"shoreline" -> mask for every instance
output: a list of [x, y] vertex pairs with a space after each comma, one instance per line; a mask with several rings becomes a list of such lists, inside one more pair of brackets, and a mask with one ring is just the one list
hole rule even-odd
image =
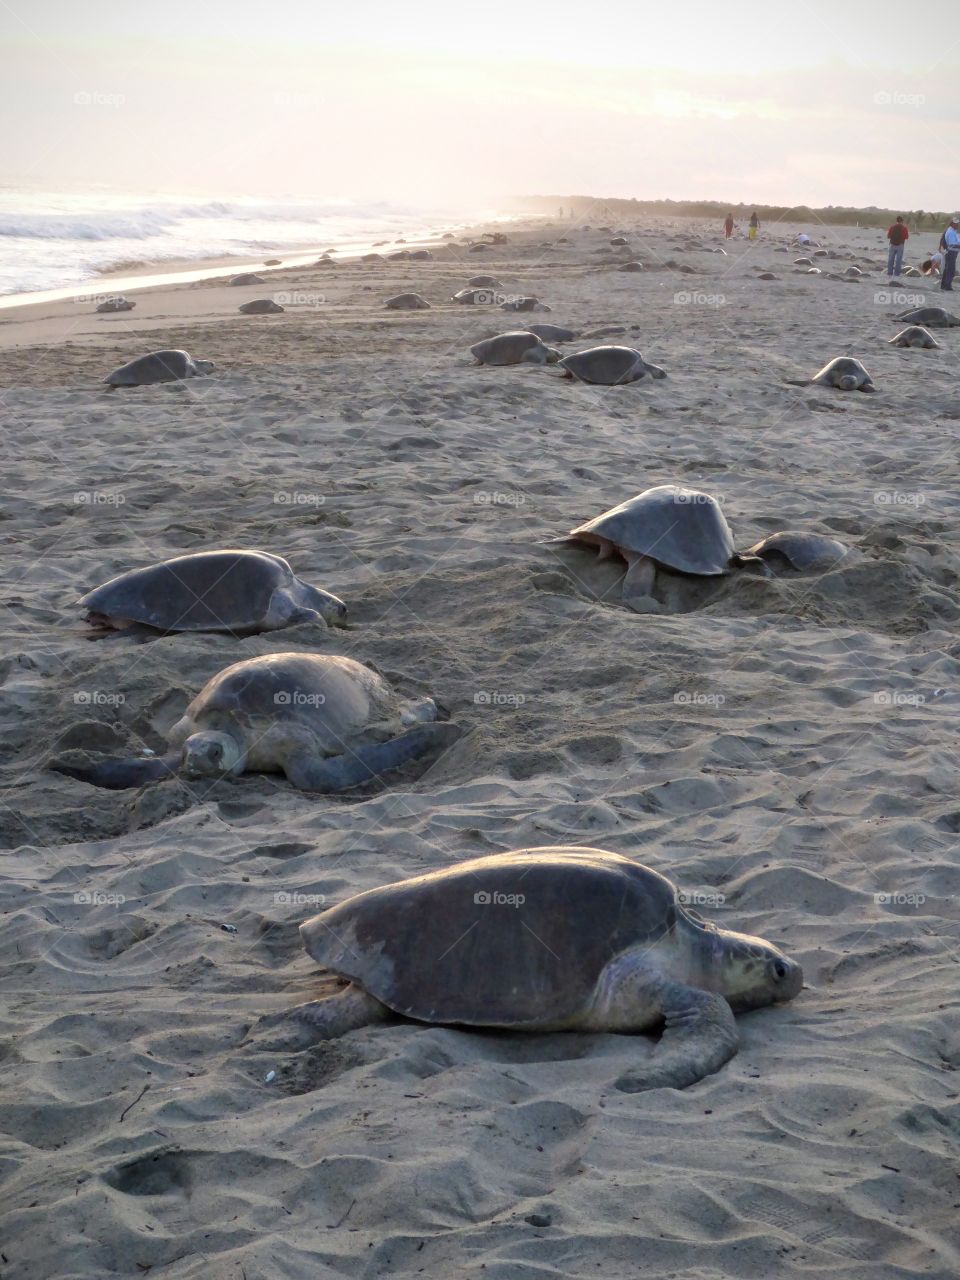
[[[441, 237], [448, 232], [461, 236], [470, 232], [474, 224], [458, 223], [440, 229], [418, 230], [401, 237], [384, 240], [371, 238], [336, 241], [327, 240], [286, 250], [263, 250], [265, 256], [281, 258], [278, 266], [266, 266], [263, 258], [244, 253], [213, 255], [195, 259], [184, 258], [148, 261], [129, 267], [119, 266], [106, 269], [79, 284], [48, 289], [0, 295], [0, 311], [68, 300], [87, 300], [115, 294], [193, 283], [248, 271], [272, 273], [280, 270], [311, 265], [324, 252], [335, 254], [337, 261], [349, 261], [380, 248], [392, 250], [400, 245], [427, 247], [444, 242]], [[513, 220], [505, 215], [481, 224], [485, 226]]]

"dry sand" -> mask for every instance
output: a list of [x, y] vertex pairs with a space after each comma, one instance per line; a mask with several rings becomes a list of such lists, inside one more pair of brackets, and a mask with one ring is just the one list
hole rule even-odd
[[[0, 713], [4, 931], [2, 1276], [249, 1280], [366, 1277], [857, 1278], [956, 1277], [960, 1052], [957, 748], [960, 639], [957, 330], [938, 330], [942, 351], [898, 350], [886, 344], [909, 297], [885, 301], [883, 234], [830, 227], [819, 238], [869, 275], [858, 284], [792, 273], [788, 226], [728, 244], [728, 257], [686, 248], [681, 237], [718, 228], [629, 226], [630, 251], [609, 249], [609, 235], [541, 223], [485, 256], [439, 248], [433, 262], [283, 271], [252, 291], [207, 282], [138, 293], [135, 312], [102, 318], [69, 303], [4, 311], [0, 331], [6, 465]], [[319, 988], [296, 931], [312, 905], [468, 857], [521, 846], [590, 844], [634, 855], [706, 899], [710, 919], [772, 938], [803, 963], [809, 986], [793, 1004], [740, 1017], [741, 1053], [720, 1072], [688, 1090], [621, 1095], [611, 1083], [650, 1048], [646, 1037], [482, 1034], [394, 1023], [305, 1049], [269, 1050], [247, 1030]], [[208, 676], [240, 657], [295, 648], [368, 659], [407, 692], [431, 691], [469, 733], [429, 771], [407, 770], [388, 788], [336, 800], [299, 794], [277, 777], [105, 793], [44, 768], [62, 749], [154, 746]], [[637, 616], [617, 603], [617, 567], [542, 540], [651, 485], [676, 480], [719, 495], [740, 547], [785, 526], [833, 532], [858, 553], [828, 575], [767, 581], [740, 575], [665, 616]], [[108, 575], [180, 552], [220, 546], [263, 547], [351, 604], [351, 631], [297, 628], [262, 637], [176, 636], [141, 645], [85, 640], [73, 601]], [[469, 275], [488, 271], [553, 305], [547, 319], [582, 330], [614, 324], [670, 377], [608, 390], [573, 384], [549, 369], [471, 367], [469, 343], [517, 324], [497, 311], [448, 303]], [[166, 345], [218, 362], [211, 379], [107, 394], [99, 381], [117, 363]], [[841, 353], [862, 358], [879, 389], [875, 396], [787, 386]], [[281, 289], [297, 299], [282, 316], [240, 317], [239, 302]], [[434, 309], [412, 314], [384, 311], [383, 298], [417, 289]], [[619, 274], [614, 262], [634, 255], [649, 264], [644, 274]]]

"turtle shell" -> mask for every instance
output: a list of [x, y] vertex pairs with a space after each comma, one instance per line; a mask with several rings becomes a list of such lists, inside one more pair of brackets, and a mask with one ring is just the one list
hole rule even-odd
[[180, 349], [171, 349], [154, 352], [138, 357], [110, 373], [104, 381], [114, 386], [132, 386], [175, 381], [192, 377], [198, 373], [199, 368], [187, 352]]
[[672, 882], [627, 857], [592, 848], [548, 847], [489, 856], [365, 892], [319, 914], [300, 928], [309, 955], [327, 968], [354, 981], [397, 1013], [425, 1022], [523, 1028], [566, 1024], [588, 1005], [604, 967], [625, 949], [669, 939], [682, 914]]
[[603, 538], [622, 550], [644, 555], [669, 568], [696, 575], [718, 575], [729, 573], [731, 557], [735, 554], [731, 530], [716, 500], [708, 494], [676, 485], [662, 485], [647, 490], [571, 531], [570, 538], [592, 542]]
[[330, 597], [298, 579], [285, 559], [265, 552], [229, 549], [180, 556], [117, 576], [83, 596], [78, 603], [92, 613], [118, 619], [128, 619], [164, 632], [185, 631], [222, 631], [237, 633], [254, 630], [268, 615], [274, 592], [286, 589], [299, 604], [319, 610], [324, 599], [329, 606]]
[[837, 540], [825, 535], [799, 531], [780, 531], [769, 536], [748, 549], [749, 554], [772, 560], [783, 557], [796, 571], [820, 570], [826, 571], [835, 567], [849, 556], [849, 549]]

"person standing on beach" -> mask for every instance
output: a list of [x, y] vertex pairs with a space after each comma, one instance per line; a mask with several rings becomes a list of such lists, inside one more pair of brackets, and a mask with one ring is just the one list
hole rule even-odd
[[757, 213], [754, 211], [751, 216], [749, 222], [749, 230], [748, 234], [750, 239], [756, 239], [760, 224]]
[[734, 219], [732, 213], [727, 215], [727, 217], [724, 223], [724, 228], [725, 238], [731, 238], [734, 230]]
[[898, 215], [895, 222], [888, 229], [887, 236], [890, 246], [888, 254], [887, 274], [890, 279], [899, 279], [902, 270], [904, 247], [906, 241], [909, 237], [909, 232], [902, 215]]
[[960, 222], [955, 215], [944, 233], [942, 241], [944, 261], [940, 289], [944, 291], [953, 291], [952, 287], [956, 269], [958, 252], [960, 252]]

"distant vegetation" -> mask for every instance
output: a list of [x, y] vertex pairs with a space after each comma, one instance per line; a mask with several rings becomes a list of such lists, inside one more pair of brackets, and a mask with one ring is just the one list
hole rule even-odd
[[524, 209], [541, 213], [554, 213], [561, 207], [566, 211], [573, 208], [577, 219], [608, 221], [618, 216], [639, 215], [698, 218], [722, 222], [730, 212], [738, 222], [746, 221], [755, 210], [762, 223], [786, 222], [807, 224], [811, 227], [820, 224], [874, 226], [885, 229], [901, 213], [908, 225], [918, 230], [934, 230], [946, 227], [953, 212], [832, 206], [819, 208], [720, 203], [716, 201], [641, 200], [576, 196], [521, 197], [516, 202]]

